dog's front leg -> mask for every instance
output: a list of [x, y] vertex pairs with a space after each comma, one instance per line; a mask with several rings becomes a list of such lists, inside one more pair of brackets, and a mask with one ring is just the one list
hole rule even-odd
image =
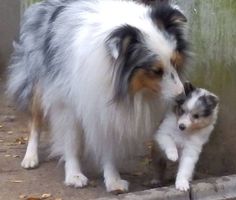
[[125, 180], [122, 180], [118, 171], [114, 164], [111, 160], [106, 160], [108, 161], [105, 161], [103, 166], [104, 170], [104, 180], [106, 187], [107, 191], [116, 194], [118, 194], [127, 192], [128, 190], [129, 183]]

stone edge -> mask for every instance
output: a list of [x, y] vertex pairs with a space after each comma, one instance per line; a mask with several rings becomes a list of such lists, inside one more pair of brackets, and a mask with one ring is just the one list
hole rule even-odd
[[211, 178], [194, 181], [191, 185], [190, 191], [186, 192], [181, 192], [177, 190], [172, 186], [146, 190], [137, 192], [124, 194], [112, 197], [108, 197], [93, 199], [96, 200], [152, 200], [189, 200], [223, 200], [236, 198], [236, 175], [231, 175], [229, 176], [224, 176], [216, 178]]

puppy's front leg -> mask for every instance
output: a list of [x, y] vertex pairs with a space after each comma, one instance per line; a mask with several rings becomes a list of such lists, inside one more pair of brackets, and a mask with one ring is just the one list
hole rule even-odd
[[178, 151], [176, 146], [173, 140], [169, 135], [160, 133], [161, 134], [157, 133], [155, 137], [155, 139], [160, 148], [166, 155], [168, 159], [174, 162], [178, 160]]
[[104, 180], [106, 187], [107, 191], [116, 194], [124, 193], [128, 191], [129, 184], [126, 180], [122, 180], [119, 173], [116, 168], [114, 164], [111, 160], [106, 160], [103, 165], [104, 169]]
[[193, 146], [191, 145], [189, 146], [184, 148], [181, 157], [180, 162], [175, 184], [176, 185], [176, 189], [178, 189], [182, 191], [186, 191], [189, 190], [190, 186], [189, 185], [189, 181], [191, 181], [193, 174], [196, 162], [198, 161], [200, 152], [201, 152], [201, 148], [193, 148]]

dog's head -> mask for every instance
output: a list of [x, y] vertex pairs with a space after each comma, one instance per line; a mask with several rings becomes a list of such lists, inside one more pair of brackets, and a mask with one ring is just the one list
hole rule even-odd
[[111, 60], [114, 64], [114, 75], [115, 89], [114, 100], [118, 101], [128, 96], [133, 96], [137, 93], [144, 91], [152, 94], [156, 94], [165, 100], [171, 100], [184, 92], [184, 88], [180, 80], [179, 75], [185, 63], [188, 49], [188, 44], [184, 35], [184, 25], [186, 21], [185, 17], [179, 9], [168, 4], [159, 4], [151, 8], [150, 7], [148, 14], [144, 17], [146, 21], [143, 26], [133, 26], [129, 24], [124, 25], [113, 30], [107, 39], [106, 46], [111, 57]]
[[184, 84], [186, 95], [187, 95], [185, 99], [180, 100], [178, 99], [176, 108], [175, 109], [176, 114], [178, 119], [178, 126], [181, 131], [186, 131], [190, 132], [198, 130], [206, 127], [214, 123], [216, 119], [217, 115], [218, 107], [218, 102], [219, 100], [217, 96], [204, 89], [199, 88], [195, 88], [191, 83], [187, 82]]

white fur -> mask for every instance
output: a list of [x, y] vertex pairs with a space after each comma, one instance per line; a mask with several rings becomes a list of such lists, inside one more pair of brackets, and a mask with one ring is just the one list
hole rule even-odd
[[[163, 32], [156, 27], [150, 17], [150, 8], [132, 1], [110, 0], [82, 1], [71, 1], [53, 24], [53, 37], [51, 37], [51, 44], [57, 51], [51, 60], [52, 65], [50, 73], [45, 73], [47, 69], [42, 67], [43, 61], [38, 67], [36, 75], [37, 79], [33, 78], [25, 80], [35, 80], [42, 91], [42, 106], [45, 116], [49, 117], [52, 135], [52, 155], [61, 156], [65, 163], [65, 184], [77, 187], [83, 187], [89, 182], [82, 172], [79, 156], [91, 157], [104, 171], [105, 183], [108, 191], [120, 190], [128, 191], [128, 183], [121, 179], [117, 169], [124, 158], [137, 154], [138, 150], [142, 149], [144, 141], [150, 139], [156, 127], [156, 122], [165, 108], [165, 101], [169, 101], [179, 94], [183, 92], [183, 86], [176, 71], [170, 62], [171, 56], [176, 47], [176, 42], [165, 37]], [[136, 94], [132, 103], [125, 100], [119, 104], [111, 103], [114, 93], [114, 60], [110, 57], [105, 45], [105, 41], [116, 28], [127, 24], [137, 28], [143, 33], [147, 47], [160, 57], [166, 67], [161, 85], [161, 95], [151, 99], [146, 99], [143, 91]], [[43, 4], [37, 4], [27, 11], [25, 19], [25, 35], [22, 39], [27, 39], [28, 51], [35, 49], [40, 51], [34, 51], [35, 55], [30, 66], [35, 69], [35, 60], [40, 59], [43, 55], [40, 48], [44, 45], [44, 35], [48, 34], [46, 29], [42, 26], [43, 31], [36, 32], [40, 36], [26, 31], [31, 19], [36, 21], [41, 9], [52, 13], [54, 8], [58, 4], [64, 5], [65, 1], [58, 0]], [[37, 161], [34, 157], [37, 153], [35, 139], [31, 138], [22, 167], [36, 167]], [[9, 91], [17, 91], [15, 81], [9, 81]], [[118, 56], [118, 51], [112, 46], [112, 55], [115, 60]], [[42, 22], [46, 27], [50, 16], [45, 15], [46, 22]], [[35, 39], [42, 42], [37, 46], [33, 46]], [[171, 72], [175, 76], [175, 80], [171, 79]], [[28, 63], [29, 55], [24, 62]], [[31, 95], [23, 94], [24, 98]], [[22, 70], [20, 76], [26, 73]], [[14, 80], [14, 74], [10, 77]]]
[[[210, 124], [204, 128], [200, 129], [191, 132], [188, 130], [182, 132], [179, 128], [179, 124], [184, 123], [187, 127], [191, 125], [191, 121], [188, 116], [184, 116], [178, 120], [177, 117], [173, 112], [169, 112], [163, 122], [160, 126], [155, 136], [155, 140], [158, 144], [161, 150], [164, 152], [168, 159], [174, 162], [179, 160], [179, 166], [178, 170], [175, 184], [177, 189], [183, 191], [187, 191], [189, 188], [189, 182], [192, 178], [195, 166], [199, 158], [199, 156], [202, 150], [203, 145], [207, 142], [211, 133], [214, 128], [214, 126], [217, 117], [218, 107], [214, 110], [213, 114], [213, 119]], [[193, 97], [191, 98], [188, 105], [189, 106], [193, 105], [193, 101], [196, 101], [197, 98]], [[203, 90], [201, 90], [204, 91], [198, 95], [201, 95], [207, 92]]]
[[23, 160], [21, 164], [22, 167], [26, 169], [29, 169], [37, 167], [39, 163], [38, 154], [38, 150], [39, 134], [38, 130], [32, 129], [30, 135], [30, 137], [28, 143], [26, 152]]
[[[136, 95], [132, 106], [125, 102], [119, 105], [113, 105], [109, 103], [113, 96], [112, 64], [107, 55], [103, 41], [115, 27], [124, 24], [130, 24], [138, 28], [149, 36], [147, 39], [152, 46], [156, 43], [155, 50], [162, 58], [166, 62], [170, 62], [170, 55], [174, 48], [158, 31], [153, 25], [150, 18], [146, 17], [149, 8], [129, 2], [112, 1], [100, 1], [97, 3], [89, 6], [94, 9], [98, 10], [98, 14], [90, 14], [85, 12], [84, 14], [87, 25], [77, 30], [71, 46], [66, 50], [70, 52], [70, 56], [67, 60], [65, 70], [66, 76], [60, 77], [50, 85], [45, 85], [45, 91], [43, 97], [43, 103], [51, 118], [53, 137], [52, 153], [55, 155], [62, 155], [65, 161], [66, 181], [66, 185], [82, 186], [86, 185], [87, 181], [76, 180], [70, 181], [71, 178], [81, 173], [79, 161], [74, 153], [76, 148], [80, 154], [78, 144], [79, 140], [75, 140], [76, 133], [75, 124], [79, 131], [77, 137], [83, 138], [84, 148], [85, 155], [91, 155], [101, 165], [104, 170], [105, 185], [108, 191], [120, 190], [123, 191], [128, 191], [128, 183], [120, 178], [117, 168], [121, 163], [123, 158], [128, 157], [137, 153], [137, 149], [142, 148], [143, 141], [148, 140], [156, 127], [156, 121], [161, 115], [164, 106], [159, 99], [145, 100], [142, 93]], [[173, 67], [169, 64], [164, 78], [161, 98], [169, 100], [183, 91], [183, 87]], [[56, 103], [63, 104], [64, 110], [54, 109], [50, 108]], [[70, 8], [76, 18], [78, 10], [76, 4]], [[170, 77], [170, 72], [175, 72], [177, 83], [172, 81]], [[95, 24], [100, 28], [94, 29], [93, 24]], [[110, 22], [110, 16], [114, 17]], [[115, 51], [113, 56], [117, 56]], [[78, 7], [81, 5], [78, 1]]]

